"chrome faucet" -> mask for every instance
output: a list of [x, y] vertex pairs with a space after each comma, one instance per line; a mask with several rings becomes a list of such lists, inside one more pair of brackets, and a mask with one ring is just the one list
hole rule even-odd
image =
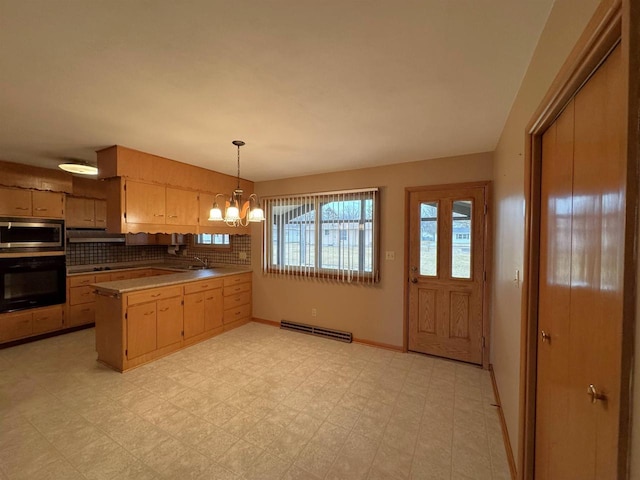
[[196, 256], [194, 256], [194, 260], [196, 260], [203, 264], [205, 268], [208, 268], [208, 258], [202, 259]]

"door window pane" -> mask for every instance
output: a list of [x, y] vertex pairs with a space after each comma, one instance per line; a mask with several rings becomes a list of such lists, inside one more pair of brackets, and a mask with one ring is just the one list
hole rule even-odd
[[452, 215], [452, 237], [451, 260], [451, 276], [454, 278], [471, 279], [471, 252], [472, 230], [472, 212], [473, 202], [470, 200], [459, 200], [453, 202]]
[[437, 276], [437, 256], [438, 212], [438, 202], [427, 202], [420, 204], [420, 265], [419, 274], [425, 276]]

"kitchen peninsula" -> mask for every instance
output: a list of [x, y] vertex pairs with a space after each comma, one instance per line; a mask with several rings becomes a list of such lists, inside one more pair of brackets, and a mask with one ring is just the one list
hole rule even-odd
[[243, 267], [224, 267], [174, 273], [157, 276], [105, 282], [93, 284], [96, 294], [96, 346], [98, 353], [98, 361], [122, 372], [202, 341], [243, 324], [251, 319], [251, 270]]

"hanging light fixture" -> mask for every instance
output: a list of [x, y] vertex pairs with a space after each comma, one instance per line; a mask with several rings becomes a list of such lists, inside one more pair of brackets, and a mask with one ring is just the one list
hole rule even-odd
[[[235, 140], [231, 143], [237, 147], [237, 187], [230, 196], [221, 193], [216, 194], [214, 203], [210, 211], [208, 221], [223, 221], [229, 226], [246, 226], [251, 222], [259, 222], [265, 220], [263, 208], [262, 210], [257, 194], [250, 194], [247, 200], [243, 202], [242, 196], [243, 191], [240, 187], [240, 147], [245, 145], [245, 141]], [[217, 201], [218, 197], [226, 197], [224, 215]]]

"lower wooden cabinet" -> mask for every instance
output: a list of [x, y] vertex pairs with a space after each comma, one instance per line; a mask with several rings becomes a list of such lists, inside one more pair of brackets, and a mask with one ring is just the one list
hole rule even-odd
[[157, 348], [161, 348], [169, 345], [178, 344], [182, 341], [183, 323], [183, 303], [181, 295], [157, 301], [157, 324], [156, 328], [157, 334]]
[[[191, 281], [183, 284], [115, 294], [97, 287], [96, 304], [96, 345], [98, 353], [98, 360], [119, 371], [125, 371], [206, 339], [249, 321], [251, 317], [251, 274], [240, 274], [205, 280]], [[234, 289], [241, 285], [241, 290], [238, 294]]]
[[32, 309], [24, 311], [4, 314], [0, 314], [0, 343], [16, 340], [61, 329], [63, 326], [63, 317], [64, 305], [55, 305], [46, 307]]

